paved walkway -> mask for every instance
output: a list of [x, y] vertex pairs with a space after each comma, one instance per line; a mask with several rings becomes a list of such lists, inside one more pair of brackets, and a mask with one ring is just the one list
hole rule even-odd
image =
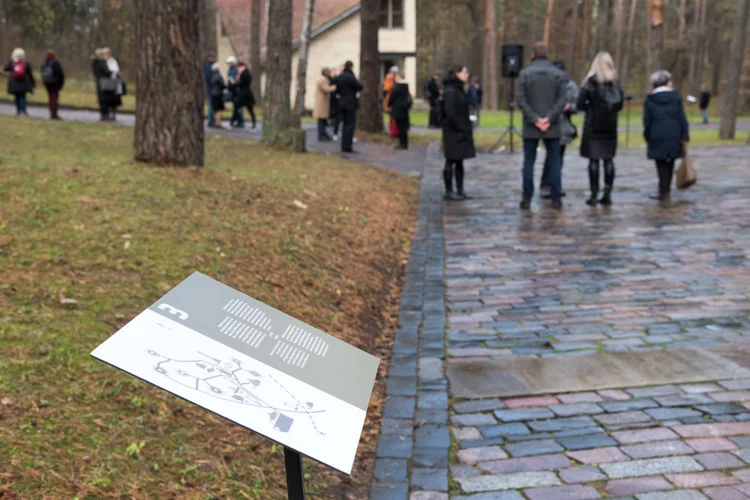
[[[693, 152], [700, 183], [687, 192], [674, 192], [672, 204], [663, 207], [647, 198], [656, 188], [656, 171], [639, 152], [624, 152], [617, 161], [618, 175], [612, 208], [586, 206], [586, 167], [582, 160], [569, 156], [565, 171], [566, 197], [563, 212], [554, 211], [544, 202], [535, 202], [530, 213], [520, 213], [520, 156], [499, 155], [481, 158], [467, 165], [467, 190], [475, 199], [462, 203], [440, 203], [440, 158], [435, 149], [428, 156], [422, 190], [419, 227], [409, 267], [388, 388], [388, 395], [371, 499], [485, 500], [630, 498], [639, 500], [750, 499], [750, 379], [747, 375], [750, 328], [750, 148], [706, 148]], [[661, 354], [694, 353], [728, 371], [722, 380], [695, 379], [704, 366], [674, 365], [667, 384], [655, 379], [632, 386], [617, 386], [622, 366], [592, 381], [574, 370], [604, 355], [630, 356], [630, 370], [638, 371], [639, 352], [654, 360]], [[556, 378], [544, 370], [568, 359], [572, 375], [559, 373], [567, 385], [597, 389], [549, 394], [531, 390], [518, 398], [492, 397], [493, 385], [498, 393], [522, 365], [536, 367], [524, 374], [528, 379]], [[458, 365], [466, 369], [460, 384], [454, 373]], [[643, 372], [670, 371], [656, 363]]]

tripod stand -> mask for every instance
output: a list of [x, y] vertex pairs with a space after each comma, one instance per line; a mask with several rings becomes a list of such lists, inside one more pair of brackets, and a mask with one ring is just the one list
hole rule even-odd
[[488, 153], [494, 153], [501, 145], [506, 136], [510, 135], [510, 153], [514, 153], [514, 133], [520, 137], [521, 137], [520, 131], [515, 127], [514, 122], [515, 98], [515, 77], [510, 77], [511, 85], [511, 98], [509, 103], [510, 115], [510, 125], [496, 142], [488, 151]]

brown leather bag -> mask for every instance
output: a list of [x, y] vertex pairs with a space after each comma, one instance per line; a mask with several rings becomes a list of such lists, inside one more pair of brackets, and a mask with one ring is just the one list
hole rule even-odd
[[697, 175], [692, 163], [692, 159], [686, 154], [681, 160], [676, 172], [676, 187], [679, 189], [686, 189], [688, 188], [697, 182]]

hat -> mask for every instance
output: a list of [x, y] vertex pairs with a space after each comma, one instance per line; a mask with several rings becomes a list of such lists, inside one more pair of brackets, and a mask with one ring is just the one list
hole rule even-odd
[[237, 58], [234, 56], [231, 56], [227, 57], [225, 62], [228, 64], [236, 64], [237, 62]]
[[207, 54], [207, 58], [216, 58], [217, 54], [214, 52], [210, 52]]

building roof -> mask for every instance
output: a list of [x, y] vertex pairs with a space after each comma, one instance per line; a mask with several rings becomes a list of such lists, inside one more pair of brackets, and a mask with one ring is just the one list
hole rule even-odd
[[[251, 0], [216, 0], [216, 5], [226, 32], [236, 52], [237, 57], [242, 60], [250, 60], [250, 54]], [[311, 36], [315, 36], [339, 22], [357, 10], [360, 2], [356, 0], [316, 0], [313, 19]], [[297, 40], [301, 34], [304, 12], [305, 0], [292, 0], [292, 11], [293, 15], [292, 26], [293, 39]], [[261, 35], [265, 29], [265, 0], [261, 0]], [[261, 45], [261, 54], [265, 54], [265, 46]]]

